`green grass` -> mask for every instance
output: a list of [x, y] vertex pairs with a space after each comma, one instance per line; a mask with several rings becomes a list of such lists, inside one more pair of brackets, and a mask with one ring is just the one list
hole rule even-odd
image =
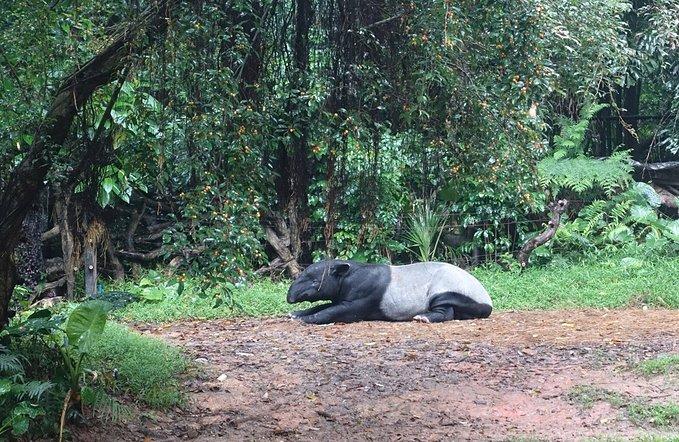
[[585, 439], [583, 440], [594, 442], [631, 442], [629, 441], [638, 442], [679, 442], [679, 436], [658, 434], [648, 434], [639, 436], [620, 438], [622, 437], [605, 437], [589, 439]]
[[640, 403], [631, 404], [627, 409], [628, 414], [633, 421], [640, 424], [648, 424], [660, 427], [679, 426], [679, 404], [671, 402], [660, 404], [638, 404]]
[[679, 425], [679, 404], [674, 402], [658, 403], [649, 403], [640, 398], [633, 397], [597, 387], [588, 385], [578, 385], [571, 389], [568, 395], [570, 401], [579, 405], [584, 409], [590, 408], [597, 402], [606, 401], [614, 407], [625, 411], [631, 421], [640, 426], [647, 425], [658, 427], [674, 427]]
[[664, 375], [672, 373], [679, 373], [679, 354], [672, 354], [670, 355], [666, 355], [640, 362], [635, 369], [646, 376], [659, 375]]
[[169, 297], [159, 302], [135, 302], [116, 312], [117, 317], [126, 320], [157, 322], [168, 322], [183, 319], [205, 319], [226, 318], [242, 316], [266, 316], [283, 315], [294, 309], [302, 308], [306, 305], [294, 306], [288, 305], [285, 299], [289, 282], [272, 282], [268, 280], [262, 280], [245, 287], [235, 289], [232, 295], [233, 305], [224, 303], [214, 308], [215, 302], [212, 296], [201, 297], [194, 293], [188, 293], [175, 297]]
[[583, 307], [604, 308], [619, 308], [629, 306], [649, 305], [654, 307], [679, 308], [679, 258], [669, 258], [662, 260], [658, 260], [635, 272], [630, 272], [622, 268], [618, 259], [580, 262], [561, 267], [529, 268], [522, 273], [500, 271], [497, 267], [476, 269], [473, 273], [484, 285], [490, 293], [496, 309], [563, 309]]
[[[632, 272], [621, 267], [619, 257], [566, 264], [560, 266], [530, 268], [521, 273], [506, 271], [497, 266], [477, 268], [472, 272], [490, 292], [496, 310], [516, 310], [589, 308], [618, 308], [646, 305], [653, 307], [679, 308], [679, 258], [665, 258], [647, 262], [643, 267]], [[228, 318], [242, 316], [268, 316], [283, 315], [292, 310], [305, 308], [305, 304], [293, 306], [286, 304], [285, 298], [289, 281], [274, 282], [264, 279], [234, 290], [232, 296], [236, 306], [224, 304], [214, 308], [213, 294], [225, 295], [212, 288], [209, 296], [200, 297], [196, 280], [189, 280], [186, 287], [193, 286], [195, 290], [186, 290], [182, 295], [169, 297], [159, 302], [136, 302], [117, 312], [119, 318], [126, 321], [167, 322], [188, 318], [201, 319]], [[116, 289], [132, 291], [133, 285], [127, 284]]]
[[569, 390], [568, 397], [572, 402], [576, 403], [585, 409], [589, 409], [597, 402], [604, 401], [608, 402], [615, 407], [620, 408], [626, 406], [628, 399], [618, 393], [588, 385], [578, 385]]
[[182, 398], [178, 377], [187, 367], [187, 362], [178, 349], [171, 347], [167, 344], [157, 339], [146, 337], [117, 323], [108, 322], [101, 338], [94, 348], [91, 353], [89, 366], [94, 370], [109, 373], [115, 369], [119, 373], [114, 383], [114, 392], [118, 394], [129, 394], [137, 398], [142, 402], [154, 408], [166, 408], [182, 403]]

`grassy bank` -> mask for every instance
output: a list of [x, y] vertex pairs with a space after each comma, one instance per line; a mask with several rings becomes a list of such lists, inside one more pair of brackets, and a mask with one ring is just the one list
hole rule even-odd
[[[562, 264], [558, 266], [530, 268], [521, 273], [506, 271], [497, 266], [473, 269], [472, 273], [484, 284], [491, 294], [496, 310], [523, 309], [616, 308], [645, 306], [667, 308], [679, 308], [679, 257], [636, 262], [631, 266], [620, 258], [612, 258]], [[232, 294], [233, 304], [225, 303], [215, 308], [212, 296], [202, 297], [198, 295], [199, 290], [187, 291], [179, 296], [167, 296], [164, 300], [156, 302], [134, 302], [117, 313], [122, 320], [165, 322], [188, 318], [203, 319], [248, 316], [263, 316], [282, 315], [300, 307], [287, 305], [285, 297], [289, 281], [274, 282], [261, 280], [235, 290]]]
[[90, 366], [93, 370], [103, 373], [116, 373], [115, 379], [111, 381], [111, 388], [116, 395], [126, 395], [154, 408], [167, 408], [181, 403], [182, 399], [178, 376], [187, 369], [187, 361], [180, 351], [162, 341], [144, 336], [122, 325], [112, 322], [108, 322], [101, 338], [94, 347], [90, 356]]

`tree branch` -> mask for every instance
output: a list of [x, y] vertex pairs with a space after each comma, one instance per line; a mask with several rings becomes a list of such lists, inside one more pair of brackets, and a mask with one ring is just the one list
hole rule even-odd
[[166, 253], [166, 247], [161, 247], [146, 253], [139, 252], [135, 252], [122, 250], [116, 252], [116, 255], [124, 259], [136, 261], [141, 261], [145, 262], [152, 261], [162, 256]]
[[43, 233], [41, 238], [43, 242], [51, 239], [59, 235], [60, 233], [60, 226], [57, 224], [49, 230]]
[[518, 259], [522, 268], [527, 268], [529, 257], [533, 250], [549, 241], [555, 234], [559, 226], [561, 216], [566, 210], [568, 206], [568, 200], [563, 199], [549, 204], [549, 208], [552, 214], [552, 217], [548, 223], [547, 228], [540, 234], [526, 242], [518, 253]]

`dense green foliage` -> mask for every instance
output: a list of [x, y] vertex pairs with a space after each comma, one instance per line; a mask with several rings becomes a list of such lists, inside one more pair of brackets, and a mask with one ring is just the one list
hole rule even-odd
[[62, 434], [65, 416], [73, 420], [82, 420], [94, 415], [100, 418], [117, 420], [130, 415], [129, 408], [110, 395], [125, 392], [128, 396], [155, 407], [166, 407], [178, 404], [181, 400], [176, 376], [186, 369], [186, 362], [176, 349], [169, 348], [166, 344], [144, 337], [119, 325], [107, 323], [107, 313], [110, 306], [101, 301], [90, 301], [66, 309], [58, 314], [52, 314], [47, 310], [37, 310], [24, 318], [16, 320], [0, 333], [0, 431], [0, 437], [12, 436]]
[[[228, 6], [209, 2], [179, 5], [162, 42], [136, 59], [104, 125], [110, 145], [104, 148], [104, 163], [80, 181], [75, 194], [109, 208], [139, 207], [141, 197], [172, 207], [165, 215], [176, 221], [164, 236], [165, 256], [183, 255], [182, 270], [209, 277], [215, 283], [236, 279], [276, 257], [265, 245], [262, 219], [272, 211], [281, 213], [291, 230], [293, 255], [303, 263], [328, 255], [369, 260], [406, 261], [414, 257], [405, 227], [415, 200], [437, 196], [433, 203], [454, 212], [446, 220], [453, 231], [465, 230], [467, 242], [454, 250], [438, 246], [439, 257], [467, 255], [476, 247], [491, 258], [513, 251], [541, 225], [532, 221], [544, 211], [547, 200], [561, 188], [590, 197], [603, 189], [607, 198], [627, 187], [632, 179], [624, 150], [603, 161], [591, 161], [589, 122], [601, 109], [620, 114], [622, 104], [608, 99], [641, 80], [649, 83], [654, 109], [666, 115], [653, 137], [658, 143], [673, 144], [673, 72], [676, 35], [673, 2], [650, 2], [634, 9], [628, 2], [591, 0], [583, 2], [525, 0], [507, 3], [481, 2], [369, 2], [362, 13], [348, 5], [307, 4], [316, 18], [306, 31], [288, 23], [287, 15], [301, 13], [296, 2], [237, 2]], [[133, 20], [138, 7], [112, 0], [105, 2], [40, 2], [30, 9], [20, 2], [3, 7], [3, 92], [0, 96], [3, 173], [10, 171], [33, 141], [32, 133], [59, 80], [101, 48], [110, 32]], [[57, 185], [69, 179], [69, 172], [91, 138], [116, 87], [105, 86], [86, 104], [69, 140], [54, 159], [50, 181]], [[337, 29], [327, 24], [343, 18], [346, 25]], [[112, 234], [126, 227], [111, 221]]]

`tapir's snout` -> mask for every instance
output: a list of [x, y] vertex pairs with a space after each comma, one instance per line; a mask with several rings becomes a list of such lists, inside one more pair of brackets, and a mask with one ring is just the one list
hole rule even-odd
[[287, 297], [287, 302], [290, 303], [295, 303], [296, 299], [296, 296], [294, 292], [292, 287], [288, 290]]
[[300, 302], [300, 297], [303, 293], [303, 291], [297, 284], [293, 283], [293, 284], [289, 289], [287, 295], [287, 302], [289, 303], [293, 303]]
[[292, 284], [288, 291], [287, 298], [287, 303], [297, 303], [305, 301], [312, 301], [315, 291], [312, 284], [308, 281], [301, 280], [303, 281], [297, 281]]

